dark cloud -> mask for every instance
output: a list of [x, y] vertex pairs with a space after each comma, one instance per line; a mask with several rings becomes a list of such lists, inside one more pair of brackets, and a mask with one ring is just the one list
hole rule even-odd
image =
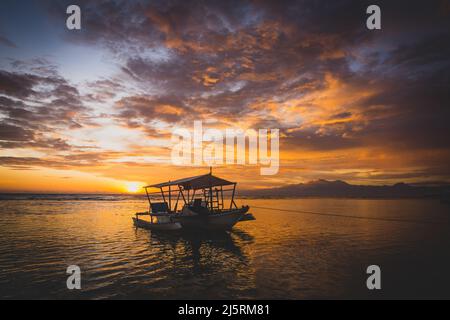
[[350, 112], [340, 112], [342, 113], [335, 114], [331, 116], [330, 115], [330, 119], [343, 119], [351, 117], [352, 113]]
[[0, 157], [0, 165], [16, 169], [21, 169], [26, 170], [30, 169], [34, 167], [43, 167], [62, 168], [66, 168], [69, 166], [63, 162], [31, 157]]
[[[77, 32], [64, 31], [64, 38], [70, 42], [109, 49], [119, 65], [120, 75], [114, 79], [100, 79], [89, 84], [92, 92], [82, 98], [78, 89], [59, 76], [49, 62], [36, 60], [29, 64], [19, 61], [11, 62], [18, 72], [0, 71], [0, 110], [4, 116], [1, 130], [3, 145], [14, 146], [28, 140], [63, 148], [65, 144], [44, 140], [44, 133], [55, 127], [76, 128], [85, 125], [76, 116], [84, 112], [84, 101], [110, 104], [114, 114], [105, 114], [124, 126], [141, 130], [152, 136], [163, 135], [156, 129], [155, 122], [166, 122], [175, 126], [203, 119], [215, 119], [217, 124], [247, 123], [249, 127], [281, 128], [283, 148], [299, 150], [334, 151], [356, 148], [381, 148], [394, 153], [417, 151], [417, 163], [424, 163], [423, 149], [432, 152], [448, 150], [450, 65], [450, 25], [448, 1], [377, 1], [382, 10], [382, 30], [370, 31], [366, 28], [366, 8], [372, 1], [257, 1], [79, 1], [83, 16], [83, 29]], [[66, 7], [71, 1], [59, 1], [46, 5], [55, 18], [64, 24]], [[450, 161], [446, 152], [441, 161]], [[30, 101], [45, 101], [37, 104]]]
[[37, 84], [39, 78], [33, 75], [25, 74], [17, 74], [1, 70], [0, 71], [0, 93], [15, 97], [25, 98], [36, 93], [33, 91], [33, 87]]
[[421, 40], [411, 44], [402, 44], [392, 51], [390, 58], [386, 62], [397, 67], [410, 68], [417, 68], [422, 66], [429, 67], [438, 66], [442, 64], [448, 64], [450, 53], [450, 39], [449, 32], [447, 31], [422, 39]]
[[27, 141], [33, 138], [33, 134], [31, 130], [27, 130], [17, 126], [7, 124], [7, 123], [0, 122], [0, 138], [3, 140], [15, 142], [22, 141]]
[[78, 116], [86, 111], [77, 88], [71, 85], [64, 79], [58, 76], [54, 76], [15, 72], [0, 70], [0, 95], [0, 113], [3, 117], [0, 133], [0, 144], [2, 148], [11, 148], [28, 147], [45, 148], [59, 150], [66, 150], [70, 148], [69, 144], [61, 138], [56, 138], [52, 135], [62, 128], [77, 128], [81, 126], [77, 121]]
[[175, 97], [166, 97], [131, 96], [131, 97], [123, 98], [116, 103], [116, 106], [119, 112], [118, 117], [120, 119], [126, 121], [128, 127], [132, 128], [143, 127], [147, 127], [153, 121], [158, 120], [162, 120], [166, 122], [173, 123], [179, 122], [182, 118], [189, 117], [188, 115], [189, 109], [180, 101]]
[[[378, 89], [378, 93], [347, 107], [351, 109], [336, 113], [329, 118], [337, 120], [356, 116], [347, 122], [334, 122], [304, 130], [300, 129], [293, 135], [286, 133], [291, 142], [320, 149], [336, 149], [380, 143], [390, 136], [396, 138], [391, 140], [408, 147], [445, 146], [446, 127], [442, 124], [449, 100], [444, 94], [448, 89], [448, 73], [441, 72], [449, 63], [449, 21], [441, 12], [442, 4], [439, 0], [428, 3], [399, 1], [383, 1], [379, 3], [383, 13], [383, 30], [377, 33], [368, 31], [365, 26], [367, 1], [276, 1], [226, 2], [213, 1], [208, 4], [182, 1], [162, 2], [147, 3], [115, 3], [86, 4], [84, 13], [86, 32], [78, 34], [78, 41], [107, 45], [127, 61], [122, 70], [132, 79], [146, 84], [158, 93], [153, 97], [131, 96], [120, 101], [120, 117], [131, 127], [157, 119], [176, 123], [188, 117], [184, 111], [189, 109], [198, 111], [198, 118], [213, 117], [232, 120], [261, 113], [257, 124], [272, 122], [284, 127], [282, 119], [270, 119], [269, 108], [264, 104], [270, 101], [281, 103], [319, 91], [327, 87], [325, 75], [330, 74], [339, 81], [357, 87], [363, 83]], [[160, 100], [170, 100], [176, 112], [166, 113], [157, 108]]]
[[[58, 154], [44, 158], [28, 157], [0, 156], [0, 166], [17, 169], [28, 170], [38, 167], [43, 167], [61, 169], [78, 169], [83, 168], [98, 167], [111, 165], [108, 161], [132, 154], [132, 153], [108, 151], [96, 151], [94, 152], [70, 152], [67, 154]], [[127, 162], [126, 165], [137, 165], [133, 162]], [[58, 143], [58, 141], [54, 141], [54, 143]], [[59, 149], [56, 145], [55, 149]]]
[[28, 60], [24, 60], [8, 58], [5, 60], [8, 60], [12, 68], [17, 72], [24, 74], [30, 74], [39, 75], [42, 77], [58, 77], [57, 67], [48, 60], [48, 59], [40, 57], [36, 57]]

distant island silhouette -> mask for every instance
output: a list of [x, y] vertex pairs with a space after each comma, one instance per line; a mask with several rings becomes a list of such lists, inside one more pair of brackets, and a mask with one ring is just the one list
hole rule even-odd
[[339, 180], [332, 181], [320, 179], [320, 180], [311, 181], [306, 183], [292, 184], [280, 187], [263, 189], [246, 190], [242, 190], [239, 195], [246, 197], [267, 197], [269, 198], [282, 197], [292, 198], [297, 197], [325, 197], [348, 198], [369, 198], [373, 199], [382, 198], [439, 198], [448, 201], [450, 193], [450, 184], [432, 185], [412, 185], [401, 182], [391, 185], [355, 185]]

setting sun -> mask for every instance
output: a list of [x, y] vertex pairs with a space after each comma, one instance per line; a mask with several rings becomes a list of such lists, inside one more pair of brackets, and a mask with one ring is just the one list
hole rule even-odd
[[143, 185], [142, 183], [138, 182], [128, 182], [125, 184], [125, 188], [127, 192], [131, 193], [135, 193], [139, 191]]

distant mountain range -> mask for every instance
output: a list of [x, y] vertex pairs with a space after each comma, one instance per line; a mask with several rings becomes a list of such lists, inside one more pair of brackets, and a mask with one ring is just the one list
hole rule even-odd
[[251, 197], [291, 197], [327, 197], [350, 198], [444, 198], [448, 200], [450, 192], [450, 185], [432, 186], [420, 186], [410, 185], [403, 183], [399, 183], [392, 185], [384, 185], [380, 186], [370, 185], [354, 185], [338, 180], [334, 181], [322, 180], [317, 180], [306, 183], [292, 184], [276, 188], [249, 190], [242, 190], [239, 195]]

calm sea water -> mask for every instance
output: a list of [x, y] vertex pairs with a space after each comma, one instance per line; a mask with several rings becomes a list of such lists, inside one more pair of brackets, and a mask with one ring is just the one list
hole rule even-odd
[[[140, 298], [145, 299], [191, 299], [196, 298], [219, 299], [263, 298], [286, 299], [321, 298], [450, 298], [450, 207], [435, 200], [361, 200], [317, 199], [271, 200], [244, 199], [239, 202], [249, 204], [257, 220], [239, 223], [231, 232], [198, 235], [180, 234], [156, 234], [146, 230], [134, 228], [131, 219], [134, 212], [145, 210], [147, 205], [144, 199], [135, 197], [67, 196], [40, 196], [30, 200], [26, 198], [0, 201], [0, 298], [71, 299], [87, 298], [102, 299]], [[366, 289], [366, 267], [372, 264], [380, 265], [382, 275], [382, 289], [376, 292]], [[66, 286], [66, 267], [73, 264], [78, 265], [82, 271], [81, 290], [68, 290]], [[261, 209], [255, 206], [340, 215], [334, 216]]]

